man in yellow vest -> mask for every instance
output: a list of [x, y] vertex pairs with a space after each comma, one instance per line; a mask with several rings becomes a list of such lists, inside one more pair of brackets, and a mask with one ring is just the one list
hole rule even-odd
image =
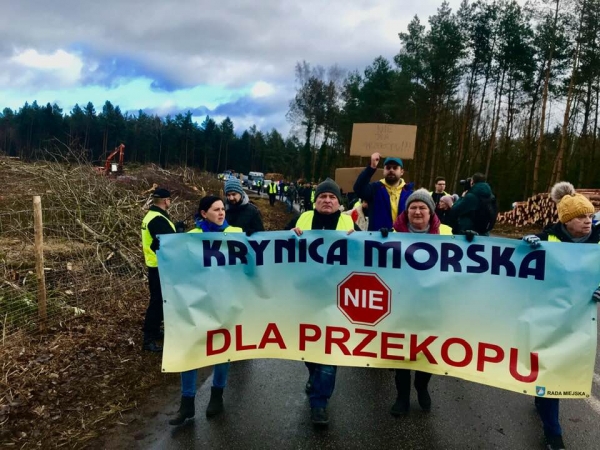
[[271, 180], [270, 185], [269, 183], [268, 190], [269, 200], [270, 206], [274, 206], [274, 205], [276, 198], [278, 187], [274, 180]]
[[171, 203], [171, 196], [169, 190], [158, 188], [152, 193], [153, 204], [144, 218], [141, 227], [142, 244], [145, 261], [148, 271], [148, 277], [150, 296], [143, 329], [144, 335], [143, 350], [154, 352], [161, 352], [163, 348], [154, 342], [162, 338], [160, 327], [163, 320], [163, 301], [158, 268], [157, 257], [155, 252], [158, 248], [158, 242], [157, 235], [175, 233], [177, 228], [166, 212]]
[[[302, 213], [298, 218], [293, 220], [288, 226], [298, 236], [302, 235], [304, 231], [313, 230], [333, 230], [342, 231], [349, 234], [358, 229], [350, 216], [341, 214], [340, 208], [341, 198], [341, 192], [339, 187], [332, 179], [328, 178], [318, 185], [315, 191], [315, 210]], [[328, 401], [334, 390], [337, 366], [305, 362], [310, 374], [305, 390], [309, 396], [311, 411], [311, 421], [316, 425], [327, 425], [329, 420], [326, 408]]]

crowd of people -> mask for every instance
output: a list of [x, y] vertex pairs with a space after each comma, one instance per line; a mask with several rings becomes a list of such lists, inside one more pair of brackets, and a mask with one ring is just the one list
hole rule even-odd
[[[287, 199], [290, 209], [301, 199], [305, 207], [285, 228], [299, 236], [310, 230], [333, 230], [347, 234], [366, 230], [380, 232], [384, 240], [392, 232], [452, 235], [464, 235], [469, 243], [477, 236], [487, 236], [492, 228], [495, 198], [484, 176], [478, 173], [463, 182], [465, 190], [460, 197], [447, 192], [444, 177], [437, 177], [433, 190], [414, 189], [414, 184], [403, 181], [404, 167], [402, 159], [390, 157], [383, 161], [383, 179], [370, 182], [382, 158], [379, 153], [374, 153], [369, 164], [355, 181], [354, 190], [360, 199], [351, 210], [342, 211], [342, 192], [336, 183], [328, 178], [316, 186], [309, 184], [297, 186], [293, 183], [271, 183], [266, 188], [272, 206], [278, 195], [280, 200]], [[161, 352], [162, 297], [156, 253], [160, 247], [158, 235], [184, 231], [185, 223], [173, 223], [167, 212], [171, 201], [169, 191], [159, 188], [152, 193], [153, 203], [142, 222], [142, 246], [148, 273], [150, 298], [143, 329], [144, 335], [143, 350]], [[193, 229], [187, 232], [244, 232], [248, 235], [264, 230], [260, 211], [250, 201], [239, 180], [231, 178], [224, 185], [225, 199], [208, 195], [200, 201]], [[570, 183], [562, 182], [552, 187], [551, 196], [557, 205], [559, 221], [538, 234], [524, 236], [523, 240], [533, 248], [539, 246], [541, 241], [600, 244], [600, 225], [591, 225], [595, 208], [586, 197], [577, 193]], [[304, 389], [309, 397], [311, 421], [316, 425], [323, 426], [329, 422], [327, 403], [334, 390], [337, 366], [305, 362], [309, 375]], [[565, 449], [559, 420], [559, 399], [535, 397], [535, 404], [541, 419], [548, 449]], [[181, 404], [176, 416], [170, 423], [177, 426], [195, 415], [196, 370], [181, 373]], [[206, 411], [208, 418], [224, 411], [223, 395], [229, 368], [228, 363], [214, 366], [211, 394]], [[411, 373], [406, 369], [396, 369], [395, 373], [396, 399], [389, 412], [396, 417], [410, 411]], [[430, 373], [415, 371], [414, 380], [418, 403], [425, 412], [431, 409], [432, 401], [428, 387], [432, 377]], [[600, 300], [600, 288], [593, 293], [594, 300]]]

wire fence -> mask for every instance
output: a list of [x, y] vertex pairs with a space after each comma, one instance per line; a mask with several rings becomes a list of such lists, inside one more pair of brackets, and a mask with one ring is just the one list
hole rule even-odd
[[[36, 333], [43, 329], [52, 327], [85, 313], [100, 302], [120, 302], [133, 293], [137, 295], [147, 287], [143, 277], [143, 265], [140, 258], [131, 257], [137, 253], [137, 248], [128, 254], [120, 249], [117, 243], [104, 240], [98, 237], [106, 234], [105, 213], [94, 209], [81, 209], [76, 212], [62, 208], [42, 208], [43, 232], [43, 278], [36, 269], [36, 261], [40, 260], [36, 252], [34, 228], [34, 210], [32, 205], [31, 209], [0, 213], [0, 344], [8, 343], [19, 333]], [[44, 278], [45, 300], [37, 282]]]

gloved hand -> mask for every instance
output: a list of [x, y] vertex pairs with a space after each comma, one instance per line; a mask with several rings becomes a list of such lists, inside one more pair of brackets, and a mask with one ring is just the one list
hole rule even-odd
[[186, 225], [184, 221], [178, 221], [180, 222], [176, 222], [175, 225], [176, 233], [184, 233], [186, 228]]
[[594, 301], [599, 302], [600, 302], [600, 287], [598, 287], [594, 292], [592, 298]]
[[474, 237], [480, 235], [475, 231], [471, 230], [467, 230], [464, 232], [467, 242], [471, 243], [473, 241]]
[[254, 230], [250, 229], [245, 232], [245, 233], [247, 237], [250, 237], [254, 232]]
[[160, 249], [160, 242], [158, 238], [154, 238], [150, 246], [150, 249], [155, 252]]
[[526, 235], [521, 239], [525, 242], [529, 244], [531, 248], [535, 248], [539, 247], [541, 242], [540, 238], [535, 235]]
[[380, 231], [382, 238], [387, 238], [390, 230], [387, 228], [382, 228], [378, 231]]

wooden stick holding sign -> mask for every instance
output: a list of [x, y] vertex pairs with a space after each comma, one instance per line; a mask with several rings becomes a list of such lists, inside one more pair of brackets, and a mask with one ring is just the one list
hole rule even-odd
[[412, 125], [383, 124], [371, 123], [354, 123], [353, 128], [350, 155], [369, 156], [378, 151], [384, 157], [397, 157], [408, 160], [413, 159], [414, 155], [417, 127]]

